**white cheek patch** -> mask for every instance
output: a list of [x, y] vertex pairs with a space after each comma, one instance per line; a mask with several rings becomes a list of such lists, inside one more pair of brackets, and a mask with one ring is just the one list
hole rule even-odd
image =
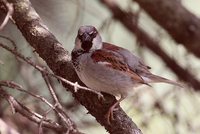
[[101, 49], [102, 47], [102, 40], [100, 36], [98, 34], [92, 41], [92, 45], [93, 43], [92, 48], [92, 49], [96, 50], [97, 49]]
[[77, 38], [76, 37], [75, 44], [75, 49], [81, 49], [81, 44], [82, 44], [80, 40]]

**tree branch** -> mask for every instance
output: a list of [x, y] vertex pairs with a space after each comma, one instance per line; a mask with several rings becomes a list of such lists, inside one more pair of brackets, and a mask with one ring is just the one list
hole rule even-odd
[[200, 33], [200, 19], [198, 18], [181, 5], [181, 2], [177, 0], [132, 0], [137, 2], [154, 20], [160, 25], [173, 37], [176, 42], [183, 45], [191, 52], [195, 55], [200, 58], [200, 48], [199, 50], [200, 44], [200, 37], [199, 39]]
[[[74, 70], [70, 61], [70, 57], [68, 52], [64, 49], [54, 36], [42, 22], [40, 18], [33, 8], [28, 0], [9, 0], [13, 5], [14, 9], [13, 18], [18, 28], [29, 43], [35, 50], [40, 56], [40, 57], [44, 59], [48, 65], [55, 74], [65, 78], [68, 80], [75, 82], [77, 81], [81, 83], [76, 74]], [[125, 113], [121, 108], [114, 112], [114, 116], [115, 120], [111, 121], [111, 125], [108, 124], [105, 116], [108, 110], [117, 100], [112, 96], [107, 94], [103, 94], [106, 101], [99, 100], [96, 94], [83, 90], [79, 90], [75, 93], [73, 87], [64, 83], [63, 84], [68, 90], [72, 92], [74, 97], [83, 105], [88, 109], [89, 113], [93, 115], [99, 123], [105, 127], [107, 131], [108, 131], [112, 134], [143, 134], [137, 127], [135, 123], [131, 121], [131, 120]], [[2, 5], [1, 0], [0, 1], [0, 5]]]

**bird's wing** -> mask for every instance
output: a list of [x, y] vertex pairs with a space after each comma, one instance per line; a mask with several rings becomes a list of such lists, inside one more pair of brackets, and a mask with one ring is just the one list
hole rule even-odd
[[144, 63], [141, 59], [134, 55], [129, 51], [125, 49], [108, 43], [104, 43], [103, 46], [103, 47], [105, 50], [109, 50], [115, 52], [123, 57], [124, 61], [127, 65], [130, 70], [142, 78], [145, 82], [144, 81], [145, 85], [147, 83], [162, 82], [171, 84], [182, 87], [182, 85], [174, 81], [158, 76], [153, 74], [149, 71], [150, 67], [144, 64]]
[[131, 75], [130, 76], [133, 80], [138, 82], [139, 83], [144, 83], [143, 79], [137, 74], [129, 68], [128, 64], [126, 64], [126, 62], [124, 60], [123, 56], [122, 56], [119, 54], [115, 52], [103, 49], [99, 50], [97, 50], [92, 53], [91, 57], [94, 62], [98, 64], [100, 64], [104, 67], [111, 68], [115, 70], [117, 70], [127, 74], [127, 75]]
[[115, 52], [119, 54], [123, 57], [124, 61], [126, 62], [129, 67], [129, 69], [136, 73], [136, 74], [140, 76], [144, 74], [151, 74], [149, 70], [150, 68], [149, 66], [145, 65], [143, 61], [138, 57], [132, 54], [130, 51], [120, 47], [107, 43], [103, 43], [103, 49], [110, 50]]

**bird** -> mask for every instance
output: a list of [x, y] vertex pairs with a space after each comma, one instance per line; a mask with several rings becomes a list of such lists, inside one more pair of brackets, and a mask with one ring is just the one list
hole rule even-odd
[[73, 66], [79, 78], [85, 85], [91, 89], [100, 92], [104, 92], [116, 96], [121, 96], [109, 109], [107, 115], [107, 120], [109, 125], [113, 119], [113, 113], [117, 105], [119, 105], [121, 101], [130, 96], [133, 96], [135, 87], [145, 84], [162, 82], [182, 87], [179, 83], [162, 77], [157, 75], [152, 74], [150, 71], [151, 67], [147, 66], [143, 61], [143, 60], [133, 54], [133, 53], [126, 49], [110, 43], [103, 42], [101, 36], [98, 31], [94, 26], [88, 25], [80, 26], [75, 40], [75, 44], [73, 49], [71, 53], [71, 58]]

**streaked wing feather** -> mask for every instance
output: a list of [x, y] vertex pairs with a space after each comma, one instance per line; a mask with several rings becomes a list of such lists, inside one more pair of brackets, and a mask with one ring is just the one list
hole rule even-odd
[[[107, 67], [126, 73], [131, 76], [131, 77], [134, 81], [138, 81], [140, 83], [144, 83], [143, 79], [137, 74], [131, 70], [130, 70], [128, 65], [125, 63], [124, 58], [120, 55], [111, 51], [105, 50], [97, 50], [92, 53], [91, 58], [92, 58], [94, 62], [104, 65], [106, 67]], [[105, 64], [102, 64], [103, 63]]]
[[183, 86], [178, 83], [167, 79], [153, 74], [148, 70], [152, 68], [148, 66], [141, 60], [141, 59], [133, 54], [129, 51], [125, 49], [108, 43], [104, 42], [103, 45], [103, 49], [110, 51], [116, 52], [117, 53], [123, 57], [125, 64], [126, 62], [129, 69], [130, 70], [139, 76], [145, 81], [144, 84], [150, 83], [157, 82], [163, 82], [171, 84], [182, 87]]
[[151, 72], [148, 70], [152, 68], [144, 64], [144, 62], [139, 58], [134, 55], [129, 51], [125, 49], [118, 46], [113, 45], [109, 43], [104, 42], [103, 44], [103, 48], [107, 50], [110, 50], [116, 52], [122, 56], [124, 60], [127, 64], [128, 65], [130, 70], [131, 70], [140, 76], [141, 75], [145, 73], [145, 74], [149, 74]]

